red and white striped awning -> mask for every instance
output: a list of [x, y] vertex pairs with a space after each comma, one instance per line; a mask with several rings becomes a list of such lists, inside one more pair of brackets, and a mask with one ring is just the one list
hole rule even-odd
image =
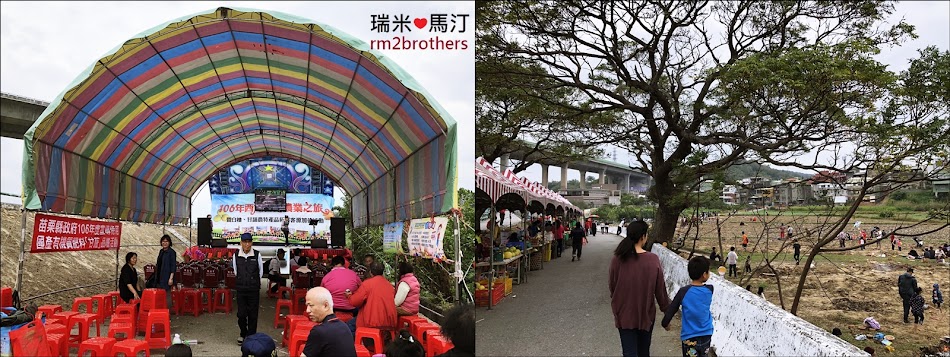
[[509, 193], [515, 193], [520, 195], [528, 202], [535, 200], [545, 203], [551, 203], [557, 205], [563, 205], [565, 209], [570, 209], [577, 210], [579, 209], [562, 196], [538, 183], [516, 175], [511, 169], [507, 169], [502, 173], [495, 169], [490, 162], [481, 157], [476, 160], [476, 187], [486, 192], [493, 201], [497, 201], [502, 195]]

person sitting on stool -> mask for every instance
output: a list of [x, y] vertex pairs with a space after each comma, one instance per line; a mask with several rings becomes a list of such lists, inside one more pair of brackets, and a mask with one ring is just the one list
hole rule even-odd
[[271, 293], [276, 293], [281, 286], [286, 286], [287, 279], [280, 273], [281, 260], [286, 252], [282, 249], [278, 249], [277, 254], [275, 258], [271, 260], [268, 269], [268, 277], [271, 281], [276, 283], [270, 290]]

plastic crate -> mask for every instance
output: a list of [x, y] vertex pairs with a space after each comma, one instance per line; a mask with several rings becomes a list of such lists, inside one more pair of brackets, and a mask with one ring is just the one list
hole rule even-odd
[[[494, 285], [491, 292], [491, 304], [492, 306], [496, 305], [504, 298], [505, 294], [505, 284], [500, 282]], [[489, 306], [489, 290], [477, 290], [475, 294], [476, 307], [485, 307]]]
[[504, 295], [507, 296], [511, 294], [513, 290], [513, 279], [511, 278], [504, 278]]

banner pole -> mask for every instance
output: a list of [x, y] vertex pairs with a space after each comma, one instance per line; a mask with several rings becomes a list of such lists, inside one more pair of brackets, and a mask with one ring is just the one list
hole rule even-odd
[[461, 236], [460, 231], [459, 214], [454, 214], [455, 218], [456, 228], [454, 236], [455, 236], [455, 247], [456, 251], [455, 258], [455, 275], [456, 281], [455, 302], [457, 306], [460, 302], [460, 295], [462, 286], [464, 283], [464, 276], [462, 273], [461, 264], [462, 260], [460, 244]]
[[26, 229], [26, 210], [24, 206], [21, 210], [21, 237], [20, 252], [18, 260], [17, 278], [15, 290], [16, 290], [19, 296], [22, 296], [22, 281], [23, 267], [25, 259], [25, 251]]

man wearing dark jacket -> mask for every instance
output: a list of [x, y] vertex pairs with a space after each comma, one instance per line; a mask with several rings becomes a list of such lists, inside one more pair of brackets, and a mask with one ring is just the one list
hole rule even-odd
[[914, 268], [908, 268], [906, 273], [899, 276], [898, 283], [899, 293], [903, 303], [903, 319], [904, 323], [909, 323], [908, 317], [910, 306], [910, 299], [913, 297], [918, 286], [916, 278], [913, 276]]
[[252, 248], [253, 239], [251, 233], [243, 233], [241, 237], [240, 248], [233, 258], [232, 264], [236, 277], [236, 286], [237, 314], [240, 333], [237, 344], [242, 344], [245, 337], [257, 333], [258, 314], [260, 306], [260, 291], [264, 268], [259, 252]]

